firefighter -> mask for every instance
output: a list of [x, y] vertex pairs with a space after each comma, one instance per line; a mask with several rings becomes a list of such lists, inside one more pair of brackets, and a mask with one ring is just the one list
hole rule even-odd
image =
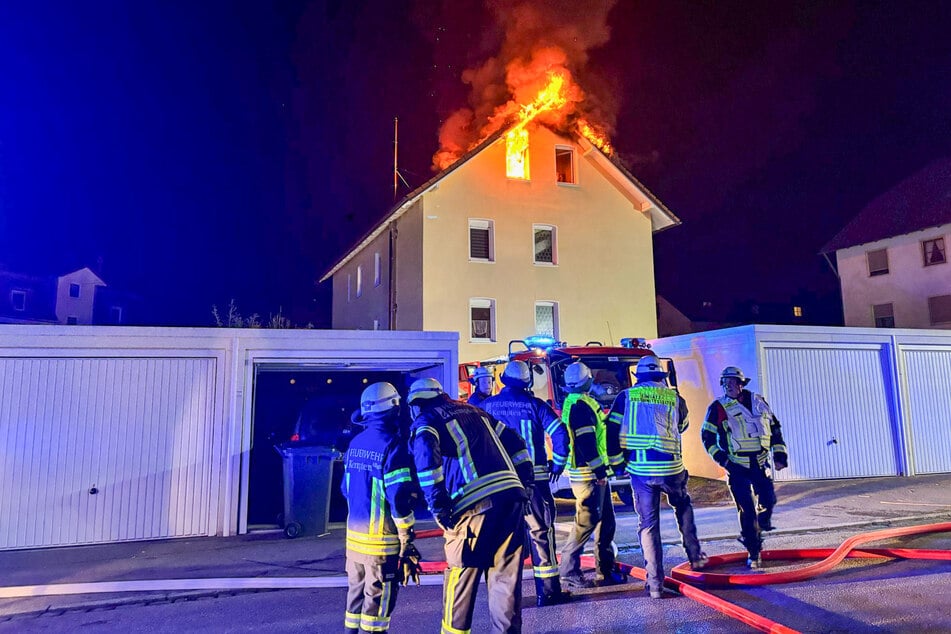
[[614, 467], [616, 474], [629, 473], [635, 499], [635, 508], [639, 518], [639, 538], [647, 573], [647, 589], [651, 598], [661, 599], [665, 575], [660, 528], [660, 495], [664, 493], [675, 514], [683, 545], [693, 569], [700, 569], [707, 565], [708, 559], [701, 549], [697, 535], [691, 499], [687, 491], [688, 474], [684, 467], [682, 457], [681, 434], [688, 428], [687, 407], [683, 398], [665, 383], [667, 373], [655, 355], [641, 357], [636, 368], [637, 383], [616, 396], [608, 417], [608, 434], [619, 436], [619, 444], [626, 457], [626, 463]]
[[720, 382], [725, 394], [709, 405], [702, 429], [701, 438], [706, 450], [713, 460], [727, 470], [729, 487], [738, 511], [741, 535], [739, 540], [749, 552], [747, 567], [761, 568], [762, 531], [773, 530], [772, 515], [776, 500], [773, 483], [768, 469], [770, 453], [772, 453], [773, 467], [778, 471], [788, 467], [788, 454], [782, 435], [780, 423], [763, 397], [744, 388], [750, 381], [737, 366], [727, 366], [720, 375]]
[[[504, 386], [498, 394], [485, 400], [480, 407], [520, 435], [524, 441], [534, 466], [534, 487], [530, 505], [531, 512], [524, 517], [530, 542], [537, 606], [541, 607], [565, 602], [571, 595], [562, 591], [556, 554], [554, 524], [556, 509], [549, 482], [551, 477], [559, 475], [566, 464], [568, 452], [568, 438], [567, 429], [550, 405], [538, 398], [531, 392], [532, 376], [528, 364], [522, 361], [509, 362], [500, 378]], [[553, 461], [548, 462], [546, 446], [546, 434], [551, 437]]]
[[414, 419], [411, 431], [412, 449], [420, 484], [431, 512], [444, 533], [447, 568], [444, 580], [444, 611], [441, 631], [445, 634], [457, 634], [470, 631], [479, 578], [485, 574], [488, 586], [490, 618], [493, 632], [521, 632], [521, 580], [523, 563], [524, 515], [529, 493], [525, 490], [533, 485], [533, 466], [524, 442], [516, 433], [480, 409], [449, 398], [435, 379], [425, 378], [413, 382], [408, 397]]
[[491, 372], [485, 367], [479, 366], [473, 372], [469, 379], [469, 381], [473, 388], [472, 392], [468, 399], [467, 403], [476, 407], [481, 407], [483, 402], [492, 395], [494, 386], [494, 378]]
[[[569, 457], [567, 467], [571, 488], [575, 498], [576, 510], [574, 524], [562, 552], [560, 571], [562, 584], [570, 588], [587, 588], [596, 585], [611, 585], [624, 581], [614, 570], [616, 548], [613, 542], [616, 526], [607, 469], [609, 465], [605, 422], [601, 406], [588, 394], [593, 382], [591, 371], [584, 363], [574, 362], [565, 369], [564, 382], [570, 393], [565, 399], [562, 412], [562, 420], [567, 427], [569, 438]], [[580, 557], [583, 547], [593, 533], [595, 541], [596, 578], [594, 582], [585, 578], [581, 570]], [[620, 464], [622, 460], [619, 449], [611, 452], [615, 463]]]
[[391, 383], [381, 382], [368, 386], [361, 395], [360, 409], [352, 418], [366, 426], [365, 430], [354, 437], [345, 455], [342, 491], [348, 502], [346, 542], [346, 570], [348, 578], [348, 591], [344, 630], [349, 634], [360, 632], [387, 632], [401, 580], [405, 584], [412, 578], [419, 583], [419, 554], [413, 544], [414, 506], [418, 491], [412, 475], [412, 461], [405, 443], [399, 436], [400, 395]]

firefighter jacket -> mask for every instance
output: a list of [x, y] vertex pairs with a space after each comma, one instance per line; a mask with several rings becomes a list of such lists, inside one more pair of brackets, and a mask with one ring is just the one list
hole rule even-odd
[[397, 434], [398, 424], [392, 416], [389, 420], [371, 415], [365, 419], [368, 428], [354, 437], [346, 453], [344, 463], [344, 477], [341, 489], [348, 502], [346, 545], [349, 557], [363, 555], [372, 559], [400, 554], [401, 543], [411, 541], [411, 530], [414, 524], [413, 510], [418, 491], [412, 475], [412, 462], [407, 448]]
[[748, 468], [757, 465], [761, 467], [766, 466], [770, 450], [785, 462], [787, 451], [782, 435], [780, 423], [763, 397], [744, 389], [736, 400], [721, 396], [710, 405], [701, 432], [701, 438], [708, 454], [723, 467], [730, 461]]
[[488, 397], [475, 389], [468, 398], [467, 403], [472, 406], [481, 408]]
[[562, 411], [562, 420], [567, 428], [570, 446], [567, 470], [570, 482], [584, 482], [602, 479], [607, 476], [607, 466], [612, 463], [620, 464], [623, 458], [618, 450], [612, 446], [611, 461], [608, 457], [608, 440], [604, 415], [599, 404], [586, 393], [571, 393], [565, 399]]
[[675, 475], [684, 470], [682, 455], [681, 436], [688, 426], [687, 407], [683, 398], [673, 389], [658, 381], [642, 381], [617, 396], [608, 417], [608, 433], [619, 436], [619, 444], [627, 459], [626, 472], [644, 477]]
[[536, 481], [548, 481], [549, 471], [546, 441], [546, 434], [552, 438], [552, 458], [557, 472], [563, 470], [567, 462], [569, 451], [568, 431], [563, 422], [549, 405], [527, 390], [506, 386], [496, 395], [485, 400], [481, 407], [487, 412], [520, 435], [525, 442], [527, 450], [534, 466], [534, 477]]
[[412, 448], [420, 485], [432, 513], [441, 524], [458, 516], [463, 511], [492, 496], [510, 496], [514, 499], [525, 499], [524, 487], [532, 486], [534, 479], [531, 459], [523, 441], [515, 432], [480, 409], [451, 399], [443, 393], [424, 406], [411, 427]]

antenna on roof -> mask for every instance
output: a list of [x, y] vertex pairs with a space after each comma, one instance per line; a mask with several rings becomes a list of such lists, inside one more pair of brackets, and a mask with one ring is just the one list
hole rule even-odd
[[393, 198], [396, 202], [398, 195], [398, 181], [401, 180], [409, 189], [409, 185], [403, 176], [398, 172], [398, 117], [394, 117], [394, 149], [393, 172]]

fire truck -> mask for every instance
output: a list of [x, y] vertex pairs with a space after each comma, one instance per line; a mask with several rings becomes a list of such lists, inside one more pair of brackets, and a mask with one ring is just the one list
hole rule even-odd
[[[473, 391], [469, 379], [476, 368], [481, 366], [489, 370], [501, 386], [499, 379], [507, 361], [520, 360], [526, 362], [532, 370], [533, 382], [532, 389], [535, 395], [550, 404], [560, 414], [567, 392], [564, 382], [564, 371], [572, 362], [581, 361], [589, 367], [594, 378], [590, 394], [607, 412], [618, 394], [636, 382], [635, 371], [640, 358], [653, 353], [646, 340], [637, 338], [623, 338], [618, 346], [605, 346], [602, 342], [590, 341], [583, 345], [570, 345], [545, 336], [534, 336], [521, 340], [514, 340], [509, 343], [507, 355], [500, 358], [460, 364], [459, 387], [460, 398], [465, 399]], [[611, 478], [612, 487], [625, 504], [633, 504], [629, 478]], [[667, 368], [669, 385], [676, 389], [676, 371], [672, 359], [662, 358]], [[553, 487], [553, 494], [570, 494], [567, 478], [564, 474]]]

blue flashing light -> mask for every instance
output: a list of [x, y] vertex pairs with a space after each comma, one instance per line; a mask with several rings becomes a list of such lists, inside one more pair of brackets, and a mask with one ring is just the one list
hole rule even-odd
[[553, 337], [545, 335], [534, 335], [526, 338], [524, 341], [527, 347], [532, 348], [541, 348], [546, 349], [554, 346], [557, 342]]

